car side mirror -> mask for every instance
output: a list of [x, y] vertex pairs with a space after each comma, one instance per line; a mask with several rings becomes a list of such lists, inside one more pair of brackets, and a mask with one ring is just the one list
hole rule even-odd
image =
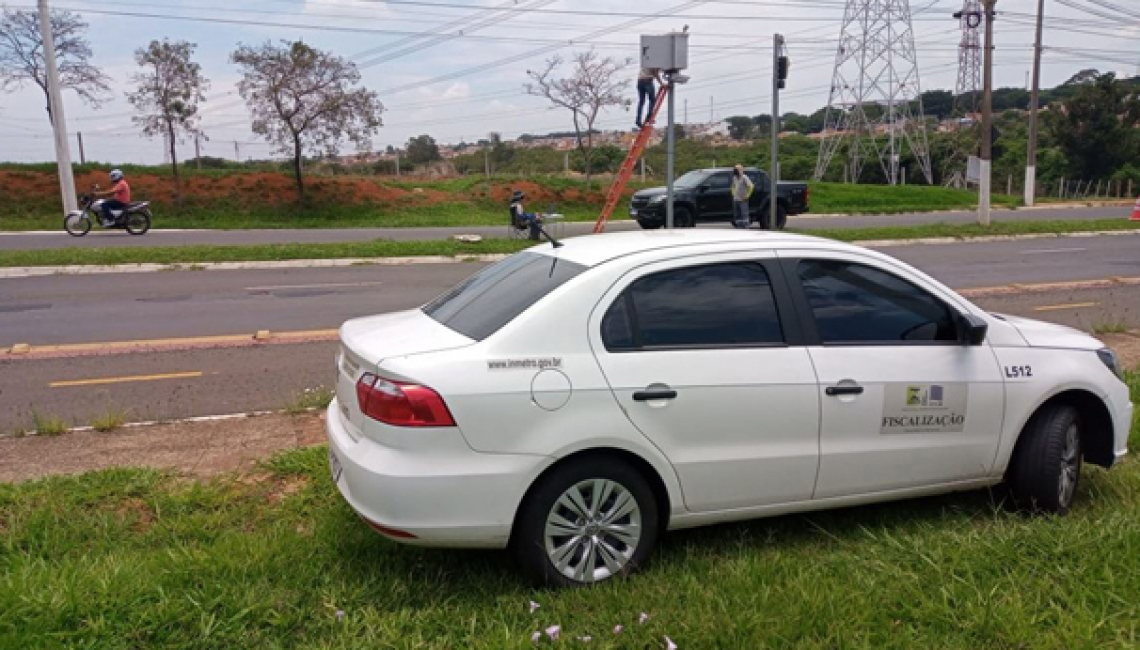
[[963, 344], [971, 346], [979, 346], [983, 344], [986, 338], [988, 331], [988, 323], [983, 319], [973, 314], [967, 313], [960, 316], [960, 326], [962, 334]]

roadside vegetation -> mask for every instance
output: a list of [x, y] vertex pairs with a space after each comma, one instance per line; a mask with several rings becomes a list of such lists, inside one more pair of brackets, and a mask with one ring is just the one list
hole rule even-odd
[[328, 407], [335, 395], [334, 390], [322, 385], [315, 387], [311, 387], [295, 393], [286, 403], [283, 410], [287, 415], [299, 415]]
[[[1007, 511], [985, 491], [744, 523], [668, 534], [646, 572], [599, 588], [553, 592], [523, 584], [504, 553], [429, 550], [398, 546], [373, 534], [339, 498], [329, 478], [324, 446], [285, 453], [264, 463], [259, 471], [198, 482], [164, 471], [121, 469], [0, 486], [0, 647], [31, 648], [67, 644], [96, 647], [325, 647], [522, 648], [589, 645], [600, 648], [663, 648], [666, 635], [682, 648], [717, 647], [1127, 647], [1140, 643], [1135, 621], [1140, 614], [1140, 573], [1135, 570], [1135, 550], [1140, 541], [1140, 465], [1133, 458], [1109, 472], [1091, 468], [1083, 476], [1077, 508], [1067, 517], [1029, 517]], [[531, 642], [532, 633], [559, 625], [561, 641]], [[1134, 400], [1140, 401], [1140, 373], [1128, 374]], [[1140, 446], [1140, 422], [1133, 421], [1132, 450]]]
[[[611, 178], [603, 178], [588, 191], [583, 180], [553, 176], [496, 176], [489, 180], [475, 175], [435, 180], [416, 180], [360, 175], [313, 176], [306, 184], [307, 202], [297, 204], [292, 181], [285, 173], [266, 171], [218, 170], [195, 171], [184, 168], [181, 173], [182, 203], [175, 204], [175, 185], [168, 169], [127, 167], [126, 171], [135, 199], [152, 201], [156, 228], [199, 228], [216, 229], [458, 226], [506, 224], [510, 193], [517, 188], [526, 191], [528, 210], [563, 213], [568, 221], [591, 221], [598, 217]], [[812, 182], [811, 213], [881, 214], [973, 208], [976, 204], [976, 192], [941, 187], [857, 185]], [[9, 194], [20, 194], [21, 200], [0, 205], [0, 230], [14, 231], [63, 229], [55, 174], [39, 165], [18, 166], [0, 164], [0, 186]], [[107, 166], [87, 164], [76, 169], [76, 185], [84, 190], [94, 183], [106, 185]], [[631, 182], [626, 194], [664, 181], [649, 179]], [[1016, 207], [1021, 199], [995, 195], [996, 207]], [[622, 201], [614, 215], [621, 219], [629, 203]]]
[[[176, 265], [194, 269], [196, 265], [215, 262], [272, 261], [315, 259], [376, 258], [430, 256], [450, 256], [462, 260], [479, 255], [512, 253], [535, 244], [528, 240], [486, 239], [472, 244], [453, 240], [411, 241], [376, 240], [364, 242], [278, 244], [235, 246], [210, 246], [78, 248], [0, 251], [0, 267], [21, 267], [75, 265], [109, 265], [146, 263]], [[980, 236], [1135, 230], [1140, 229], [1140, 223], [1121, 219], [1079, 221], [1016, 221], [995, 223], [989, 226], [943, 224], [849, 229], [813, 229], [804, 233], [844, 241], [893, 240], [942, 237], [963, 238]]]

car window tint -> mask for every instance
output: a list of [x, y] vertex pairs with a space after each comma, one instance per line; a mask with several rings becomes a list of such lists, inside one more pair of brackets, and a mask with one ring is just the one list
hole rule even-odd
[[730, 187], [731, 183], [731, 175], [720, 173], [710, 176], [706, 181], [706, 185], [711, 189], [726, 189]]
[[423, 307], [424, 313], [446, 326], [475, 340], [481, 340], [491, 335], [550, 292], [584, 271], [587, 267], [546, 255], [524, 252], [509, 257], [476, 273]]
[[837, 261], [808, 260], [799, 263], [798, 272], [823, 343], [873, 343], [958, 341], [958, 335], [953, 313], [943, 302], [916, 286], [889, 273], [863, 265]]
[[[603, 339], [608, 349], [615, 350], [643, 347], [727, 346], [781, 344], [784, 340], [767, 272], [761, 264], [740, 263], [689, 267], [657, 273], [638, 280], [613, 305], [603, 322]], [[621, 336], [625, 331], [624, 327], [632, 330], [632, 341]], [[625, 313], [631, 306], [633, 314]]]

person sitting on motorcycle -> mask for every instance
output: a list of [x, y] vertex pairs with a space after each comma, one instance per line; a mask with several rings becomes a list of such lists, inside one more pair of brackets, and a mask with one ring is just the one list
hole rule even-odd
[[510, 209], [516, 224], [521, 228], [525, 226], [529, 228], [529, 239], [536, 241], [540, 241], [540, 225], [543, 217], [539, 214], [526, 212], [522, 202], [525, 197], [525, 193], [520, 190], [515, 190], [512, 195]]
[[113, 169], [109, 176], [112, 186], [110, 190], [93, 192], [96, 197], [112, 197], [105, 200], [101, 203], [103, 227], [113, 226], [116, 220], [111, 211], [124, 211], [131, 202], [131, 191], [122, 171], [118, 169]]

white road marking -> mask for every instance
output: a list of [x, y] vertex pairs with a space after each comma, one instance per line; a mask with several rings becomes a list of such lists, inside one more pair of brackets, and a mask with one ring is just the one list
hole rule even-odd
[[1020, 251], [1022, 255], [1041, 254], [1065, 253], [1082, 252], [1088, 249], [1086, 248], [1061, 248], [1059, 249], [1043, 249]]
[[385, 283], [378, 281], [373, 282], [339, 283], [315, 284], [293, 285], [280, 285], [249, 287], [243, 289], [247, 291], [258, 291], [289, 290], [319, 288], [338, 288], [353, 287], [376, 286]]

